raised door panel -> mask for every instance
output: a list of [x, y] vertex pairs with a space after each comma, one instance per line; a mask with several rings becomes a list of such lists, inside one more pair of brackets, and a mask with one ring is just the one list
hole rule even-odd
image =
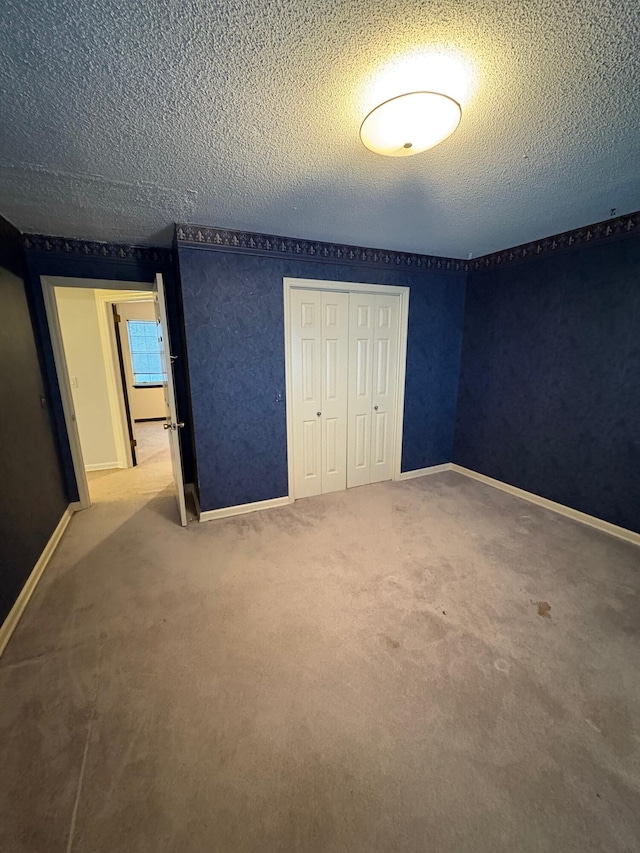
[[294, 489], [296, 498], [320, 494], [322, 490], [322, 423], [321, 416], [323, 395], [322, 386], [322, 293], [295, 289], [291, 291], [290, 315], [291, 319], [291, 386], [292, 400]]
[[371, 431], [375, 297], [369, 294], [350, 293], [349, 298], [349, 393], [348, 416], [347, 457], [347, 488], [370, 483]]
[[322, 418], [322, 493], [346, 489], [347, 427], [349, 299], [347, 293], [328, 292], [322, 295]]
[[376, 296], [374, 307], [372, 416], [372, 427], [370, 465], [370, 483], [393, 479], [393, 461], [398, 383], [399, 313], [399, 296]]

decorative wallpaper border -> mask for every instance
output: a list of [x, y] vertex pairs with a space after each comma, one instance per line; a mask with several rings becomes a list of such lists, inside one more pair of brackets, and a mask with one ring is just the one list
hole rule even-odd
[[23, 234], [23, 245], [25, 249], [31, 251], [93, 258], [134, 261], [152, 265], [161, 265], [166, 266], [171, 263], [172, 255], [171, 249], [128, 245], [49, 236], [38, 234]]
[[317, 241], [303, 240], [259, 233], [181, 224], [176, 224], [176, 240], [181, 244], [216, 250], [230, 249], [243, 252], [279, 256], [315, 259], [417, 270], [480, 271], [555, 253], [560, 250], [640, 233], [640, 211], [590, 225], [468, 260], [392, 251]]
[[627, 236], [640, 233], [640, 211], [602, 221], [598, 223], [569, 231], [476, 258], [466, 262], [468, 271], [476, 271], [493, 268], [550, 254], [573, 247], [606, 241], [613, 238]]
[[458, 259], [324, 242], [298, 239], [281, 236], [203, 226], [176, 224], [176, 237], [178, 242], [186, 245], [217, 250], [231, 249], [243, 252], [268, 255], [369, 265], [420, 271], [427, 269], [449, 271], [466, 271], [466, 261]]
[[[480, 271], [540, 257], [573, 247], [601, 242], [640, 233], [640, 211], [632, 213], [468, 260], [427, 255], [292, 238], [261, 233], [183, 224], [176, 224], [176, 239], [180, 244], [215, 250], [233, 250], [248, 253], [295, 258], [303, 258], [417, 271], [432, 270], [457, 272]], [[36, 234], [22, 234], [24, 250], [37, 252], [93, 258], [133, 261], [150, 265], [168, 266], [173, 258], [171, 249], [82, 240]]]

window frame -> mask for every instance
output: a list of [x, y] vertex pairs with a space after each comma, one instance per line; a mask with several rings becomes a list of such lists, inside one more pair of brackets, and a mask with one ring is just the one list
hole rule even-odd
[[[162, 369], [162, 360], [157, 329], [157, 320], [136, 319], [126, 319], [127, 329], [127, 338], [133, 383], [133, 388], [142, 388], [163, 387], [166, 378]], [[148, 346], [141, 348], [135, 346], [132, 340], [132, 331], [134, 337], [139, 337], [140, 333], [132, 329], [132, 324], [145, 327], [154, 326], [155, 333], [153, 337], [145, 333], [142, 337], [149, 342], [154, 341], [155, 347]], [[160, 370], [136, 370], [136, 356], [147, 357], [151, 356], [157, 357]], [[147, 380], [138, 377], [144, 376], [154, 377]]]

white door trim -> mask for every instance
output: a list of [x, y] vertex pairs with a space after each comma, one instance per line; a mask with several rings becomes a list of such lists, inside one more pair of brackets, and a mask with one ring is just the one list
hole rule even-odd
[[57, 376], [75, 476], [78, 490], [80, 509], [86, 509], [91, 506], [88, 485], [80, 441], [65, 355], [55, 295], [54, 285], [47, 281], [43, 275], [41, 279], [43, 296], [47, 317]]
[[398, 296], [400, 301], [397, 386], [396, 395], [396, 411], [393, 452], [393, 480], [400, 480], [403, 430], [404, 403], [405, 389], [409, 299], [410, 287], [386, 285], [283, 277], [285, 355], [285, 384], [288, 478], [289, 500], [295, 500], [293, 452], [293, 410], [292, 371], [290, 293], [292, 289], [318, 290], [351, 293], [370, 293], [376, 295], [391, 295]]
[[[127, 439], [126, 417], [122, 396], [119, 392], [119, 380], [114, 361], [117, 357], [111, 344], [113, 332], [109, 332], [107, 313], [109, 303], [127, 301], [148, 301], [153, 299], [150, 282], [148, 291], [143, 291], [144, 283], [139, 283], [140, 291], [120, 290], [114, 287], [107, 289], [109, 282], [96, 279], [95, 288], [91, 288], [91, 280], [80, 279], [76, 285], [73, 279], [43, 276], [41, 280], [42, 290], [64, 416], [79, 497], [77, 509], [90, 508], [91, 502], [70, 384], [55, 294], [55, 287], [76, 286], [85, 289], [105, 290], [96, 300], [96, 304], [102, 303], [104, 310], [97, 311], [104, 356], [112, 418], [118, 453], [118, 463], [125, 461], [132, 465], [131, 452]], [[123, 435], [125, 448], [121, 450]]]

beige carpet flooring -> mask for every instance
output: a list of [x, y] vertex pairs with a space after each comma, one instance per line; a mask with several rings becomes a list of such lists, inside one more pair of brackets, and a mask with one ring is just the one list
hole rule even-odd
[[110, 502], [145, 496], [154, 496], [171, 485], [172, 477], [168, 434], [163, 428], [163, 422], [157, 421], [135, 423], [134, 432], [137, 443], [136, 449], [137, 463], [136, 467], [125, 469], [108, 469], [99, 471], [87, 472], [90, 496], [92, 503]]
[[2, 747], [0, 850], [15, 853], [142, 853], [344, 852], [605, 853], [640, 850], [640, 549], [448, 471], [407, 482], [380, 484], [297, 502], [289, 507], [180, 529], [169, 488], [153, 498], [135, 491], [128, 500], [100, 501], [74, 518], [0, 663], [0, 736]]

